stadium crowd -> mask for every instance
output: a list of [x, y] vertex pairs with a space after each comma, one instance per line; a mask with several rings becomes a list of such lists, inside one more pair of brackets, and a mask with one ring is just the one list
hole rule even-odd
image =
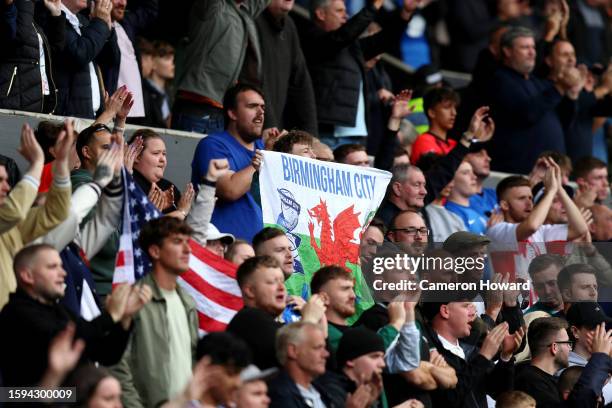
[[[294, 0], [208, 0], [175, 2], [163, 0], [0, 0], [0, 109], [66, 116], [66, 121], [45, 120], [21, 128], [19, 153], [28, 167], [19, 169], [10, 151], [0, 155], [0, 387], [75, 387], [76, 402], [39, 402], [50, 406], [115, 407], [358, 408], [385, 407], [612, 407], [612, 263], [612, 203], [609, 186], [607, 138], [612, 132], [612, 1], [606, 0], [297, 0], [309, 10], [309, 20], [293, 12]], [[358, 268], [321, 262], [302, 293], [289, 293], [286, 282], [303, 267], [296, 257], [296, 239], [288, 225], [264, 226], [260, 172], [268, 151], [389, 172], [391, 178], [377, 211], [351, 240], [359, 245]], [[391, 290], [367, 306], [360, 282], [370, 279], [376, 258], [400, 254], [434, 259], [485, 258], [485, 264], [460, 271], [444, 266], [402, 270], [387, 267], [381, 276], [386, 282], [423, 281], [441, 285], [500, 284], [501, 290]], [[226, 326], [203, 333], [201, 321], [227, 314], [233, 300], [206, 282], [199, 289], [222, 306], [203, 311], [196, 296], [179, 282], [192, 268], [196, 247], [212, 268], [230, 267], [228, 291], [234, 286], [241, 306]], [[187, 159], [168, 156], [161, 128], [188, 131], [201, 137], [182, 172], [192, 181], [181, 189], [164, 176], [169, 163]], [[390, 74], [380, 56], [391, 54], [416, 69], [409, 78]], [[472, 73], [469, 84], [459, 89], [447, 81], [440, 68]], [[128, 264], [140, 279], [133, 284], [116, 279]], [[124, 215], [137, 201], [147, 208], [146, 219]], [[122, 249], [126, 239], [137, 244], [133, 254]], [[72, 118], [87, 119], [88, 124], [77, 130]], [[283, 196], [285, 205], [299, 208], [293, 197]], [[492, 183], [492, 170], [508, 174]], [[528, 283], [528, 291], [510, 284]]]

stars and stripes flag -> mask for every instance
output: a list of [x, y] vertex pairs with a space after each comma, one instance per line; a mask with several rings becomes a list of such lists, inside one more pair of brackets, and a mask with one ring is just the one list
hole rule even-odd
[[190, 293], [196, 302], [199, 318], [200, 334], [217, 331], [223, 331], [232, 318], [243, 306], [241, 292], [236, 280], [237, 266], [213, 253], [200, 245], [195, 241], [191, 239], [190, 244], [192, 252], [190, 259], [190, 270], [180, 276], [179, 283], [183, 289]]
[[[195, 299], [199, 317], [199, 328], [201, 334], [216, 331], [223, 331], [231, 319], [243, 306], [241, 294], [236, 278], [237, 266], [209, 251], [192, 239], [190, 245], [192, 253], [190, 257], [189, 270], [179, 278], [179, 285]], [[124, 169], [124, 199], [121, 226], [120, 248], [116, 260], [115, 270], [113, 278], [113, 285], [121, 283], [134, 283], [151, 271], [151, 263], [147, 255], [140, 247], [138, 243], [138, 237], [143, 224], [162, 215], [128, 173]]]
[[123, 168], [124, 196], [122, 214], [122, 218], [120, 228], [121, 233], [119, 250], [116, 258], [115, 269], [113, 277], [113, 285], [124, 283], [128, 283], [132, 284], [141, 278], [151, 270], [151, 263], [148, 257], [140, 247], [138, 243], [138, 239], [141, 227], [145, 223], [162, 215], [160, 211], [154, 206], [142, 190], [136, 183], [127, 171]]

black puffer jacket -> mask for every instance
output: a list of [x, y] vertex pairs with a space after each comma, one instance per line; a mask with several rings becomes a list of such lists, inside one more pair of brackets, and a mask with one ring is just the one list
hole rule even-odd
[[[57, 17], [49, 17], [44, 31], [35, 21], [35, 14], [46, 13], [41, 1], [37, 6], [31, 0], [15, 0], [13, 5], [9, 6], [16, 15], [16, 30], [2, 29], [3, 36], [2, 47], [0, 47], [0, 108], [22, 110], [34, 112], [53, 113], [57, 100], [57, 93], [52, 73], [52, 52], [58, 52], [63, 49], [65, 42], [65, 17], [63, 13]], [[49, 84], [50, 95], [44, 97], [42, 90], [42, 81], [40, 69], [40, 47], [37, 33], [41, 35], [44, 49], [46, 74]]]
[[[312, 22], [300, 25], [302, 47], [312, 79], [317, 105], [317, 116], [320, 131], [330, 130], [328, 125], [355, 126], [359, 99], [360, 83], [364, 85], [363, 95], [365, 98], [365, 61], [385, 52], [395, 49], [408, 22], [403, 20], [399, 11], [384, 14], [378, 13], [372, 4], [368, 3], [363, 9], [335, 31], [326, 32]], [[365, 38], [358, 38], [376, 17], [384, 29], [378, 33]]]
[[[55, 53], [53, 57], [55, 61], [54, 74], [59, 93], [58, 100], [57, 114], [85, 118], [95, 118], [93, 107], [89, 63], [94, 61], [109, 39], [116, 35], [113, 29], [112, 33], [104, 21], [98, 18], [90, 20], [77, 13], [80, 24], [81, 36], [76, 32], [70, 23], [66, 20], [66, 44], [63, 51]], [[100, 88], [101, 106], [103, 106], [104, 91], [102, 87], [101, 76], [96, 68]]]

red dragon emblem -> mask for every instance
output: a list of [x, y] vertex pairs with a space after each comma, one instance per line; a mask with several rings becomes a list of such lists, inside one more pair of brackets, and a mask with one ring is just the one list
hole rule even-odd
[[359, 259], [359, 244], [352, 242], [355, 230], [361, 227], [358, 218], [359, 213], [354, 213], [354, 204], [339, 213], [333, 221], [333, 228], [326, 202], [320, 199], [320, 204], [308, 210], [309, 215], [321, 226], [320, 243], [320, 247], [317, 245], [314, 234], [314, 223], [309, 220], [309, 226], [310, 242], [318, 257], [321, 266], [334, 265], [339, 265], [343, 267], [348, 271], [347, 262], [357, 264]]

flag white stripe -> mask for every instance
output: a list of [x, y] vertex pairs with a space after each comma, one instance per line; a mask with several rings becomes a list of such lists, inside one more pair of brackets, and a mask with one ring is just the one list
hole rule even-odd
[[242, 297], [242, 294], [236, 280], [231, 278], [208, 265], [192, 254], [189, 263], [190, 269], [198, 275], [205, 281], [212, 286], [224, 292], [234, 295], [238, 297]]
[[182, 288], [186, 290], [194, 299], [196, 303], [196, 306], [199, 312], [212, 318], [220, 322], [228, 324], [237, 312], [217, 303], [206, 297], [201, 293], [199, 292], [183, 279], [179, 278], [179, 282]]

